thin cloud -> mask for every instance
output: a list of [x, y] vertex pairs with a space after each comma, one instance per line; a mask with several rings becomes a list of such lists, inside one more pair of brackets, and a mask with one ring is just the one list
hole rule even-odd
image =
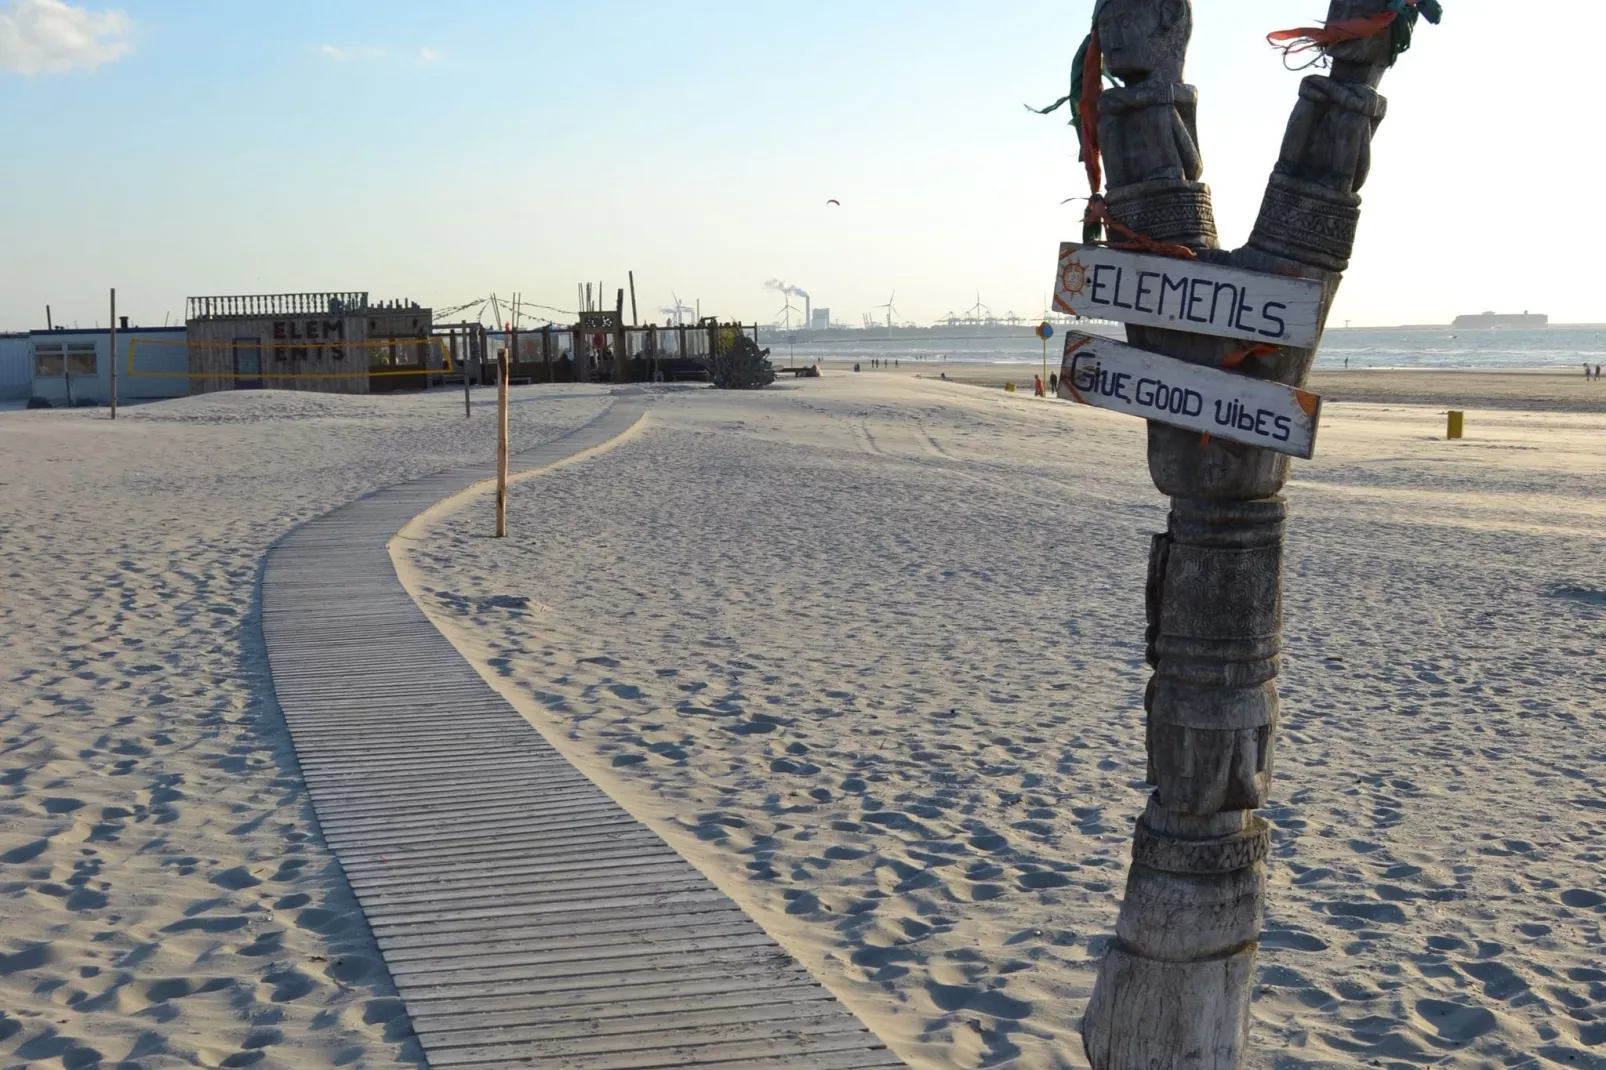
[[109, 9], [95, 11], [58, 0], [10, 0], [0, 5], [0, 69], [29, 76], [93, 69], [116, 60], [132, 51], [132, 46], [126, 39], [133, 30], [132, 20], [121, 10]]
[[419, 58], [426, 62], [435, 62], [440, 58], [438, 51], [432, 48], [425, 47], [419, 50]]
[[366, 46], [346, 48], [328, 44], [320, 45], [319, 51], [324, 55], [337, 62], [345, 62], [353, 60], [374, 60], [384, 57], [386, 53], [384, 48], [373, 46]]

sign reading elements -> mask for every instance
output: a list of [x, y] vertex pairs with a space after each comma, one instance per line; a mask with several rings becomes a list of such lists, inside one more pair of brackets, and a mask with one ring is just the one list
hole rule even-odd
[[1103, 337], [1067, 332], [1058, 393], [1062, 398], [1141, 417], [1217, 437], [1307, 459], [1312, 457], [1320, 409], [1320, 397], [1296, 388], [1141, 350]]
[[1054, 302], [1056, 309], [1074, 315], [1300, 348], [1315, 347], [1318, 337], [1318, 322], [1323, 286], [1317, 281], [1155, 255], [1064, 242], [1061, 247]]

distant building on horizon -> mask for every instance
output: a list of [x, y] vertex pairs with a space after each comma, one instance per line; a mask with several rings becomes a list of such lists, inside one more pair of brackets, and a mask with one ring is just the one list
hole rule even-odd
[[1465, 314], [1456, 316], [1451, 326], [1455, 328], [1467, 329], [1488, 328], [1536, 328], [1548, 326], [1548, 318], [1546, 314], [1523, 312], [1519, 314], [1503, 314], [1486, 311], [1480, 314]]
[[830, 326], [830, 308], [816, 308], [812, 310], [809, 328], [813, 330], [828, 330]]

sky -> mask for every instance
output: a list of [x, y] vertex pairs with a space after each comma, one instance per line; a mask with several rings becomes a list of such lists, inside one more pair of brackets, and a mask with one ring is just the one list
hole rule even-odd
[[[1084, 180], [1065, 118], [1026, 112], [1061, 97], [1094, 0], [865, 0], [537, 3], [400, 0], [129, 0], [117, 8], [52, 0], [0, 0], [0, 331], [42, 327], [48, 303], [56, 323], [105, 323], [109, 286], [135, 324], [181, 320], [185, 296], [359, 289], [443, 308], [495, 293], [567, 312], [576, 308], [576, 283], [601, 283], [610, 297], [633, 270], [641, 321], [661, 320], [677, 299], [726, 318], [772, 323], [786, 301], [766, 280], [800, 286], [837, 321], [856, 324], [891, 299], [897, 321], [929, 322], [981, 303], [997, 315], [1039, 316], [1053, 279], [1058, 242], [1076, 238]], [[1419, 25], [1415, 45], [1383, 80], [1390, 111], [1375, 139], [1356, 252], [1329, 321], [1333, 326], [1447, 322], [1461, 312], [1542, 310], [1556, 322], [1606, 322], [1597, 256], [1606, 231], [1599, 195], [1598, 81], [1565, 42], [1606, 40], [1606, 3], [1550, 0], [1531, 24], [1507, 0], [1446, 0], [1442, 25]], [[1223, 245], [1246, 241], [1301, 78], [1263, 40], [1268, 31], [1321, 19], [1325, 0], [1200, 0], [1186, 78], [1198, 87], [1200, 139]]]

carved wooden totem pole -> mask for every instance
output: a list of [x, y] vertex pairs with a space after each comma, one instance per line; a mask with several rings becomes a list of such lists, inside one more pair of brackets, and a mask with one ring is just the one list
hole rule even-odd
[[[1285, 480], [1303, 421], [1313, 444], [1318, 401], [1302, 391], [1325, 316], [1352, 249], [1371, 138], [1386, 109], [1376, 88], [1421, 9], [1437, 22], [1437, 4], [1408, 0], [1332, 0], [1326, 27], [1313, 31], [1330, 68], [1304, 79], [1249, 243], [1233, 252], [1220, 250], [1196, 137], [1196, 90], [1181, 81], [1192, 16], [1188, 0], [1099, 0], [1086, 53], [1081, 131], [1094, 195], [1088, 218], [1109, 223], [1109, 243], [1067, 243], [1062, 252], [1056, 302], [1061, 310], [1125, 321], [1128, 345], [1071, 333], [1062, 370], [1063, 396], [1147, 416], [1150, 475], [1171, 502], [1168, 530], [1153, 539], [1147, 589], [1148, 659], [1154, 671], [1145, 694], [1149, 780], [1155, 786], [1136, 828], [1124, 901], [1081, 1028], [1093, 1068], [1237, 1068], [1245, 1055], [1265, 885], [1269, 826], [1253, 812], [1267, 800], [1277, 723]], [[1108, 172], [1108, 193], [1097, 197], [1099, 153]], [[1100, 91], [1100, 64], [1120, 85]]]

